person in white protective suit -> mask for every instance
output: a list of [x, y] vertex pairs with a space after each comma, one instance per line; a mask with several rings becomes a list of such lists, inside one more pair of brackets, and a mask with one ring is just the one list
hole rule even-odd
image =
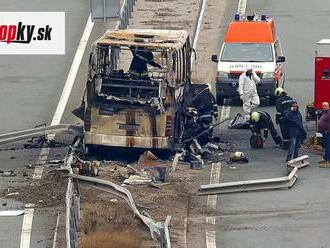
[[257, 85], [260, 81], [260, 79], [255, 72], [254, 72], [252, 67], [247, 67], [245, 71], [240, 75], [239, 80], [239, 91], [240, 99], [242, 100], [243, 104], [243, 110], [246, 121], [250, 121], [250, 116], [252, 109], [256, 108], [260, 104], [260, 100], [258, 95], [257, 92]]

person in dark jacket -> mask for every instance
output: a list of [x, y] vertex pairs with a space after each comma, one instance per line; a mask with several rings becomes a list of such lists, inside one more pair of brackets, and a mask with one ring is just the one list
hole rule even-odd
[[148, 71], [147, 64], [148, 64], [154, 67], [161, 68], [162, 68], [159, 64], [154, 61], [154, 57], [151, 51], [146, 49], [142, 47], [136, 48], [138, 47], [130, 47], [131, 51], [133, 55], [133, 57], [132, 61], [130, 65], [129, 72], [133, 75], [139, 77], [148, 77]]
[[329, 103], [327, 102], [323, 102], [322, 105], [323, 112], [319, 120], [318, 125], [318, 131], [322, 133], [323, 138], [323, 142], [325, 150], [324, 156], [323, 158], [324, 160], [320, 162], [320, 166], [318, 167], [326, 168], [330, 168], [330, 116]]
[[277, 113], [276, 114], [276, 122], [280, 127], [281, 132], [283, 141], [282, 146], [283, 149], [288, 149], [290, 144], [289, 135], [289, 129], [286, 122], [283, 117], [283, 112], [289, 109], [293, 103], [293, 99], [289, 96], [288, 96], [286, 92], [283, 88], [279, 87], [275, 90], [275, 95], [278, 97], [275, 104]]
[[297, 102], [294, 101], [289, 109], [283, 112], [284, 122], [285, 120], [287, 124], [289, 129], [290, 145], [287, 156], [286, 161], [289, 161], [298, 157], [298, 153], [300, 146], [303, 142], [307, 135], [304, 128], [302, 116], [299, 110]]
[[250, 123], [250, 130], [252, 131], [252, 135], [259, 136], [261, 135], [261, 130], [265, 129], [264, 133], [264, 137], [267, 138], [268, 133], [268, 129], [269, 130], [275, 143], [278, 145], [282, 145], [282, 140], [280, 136], [278, 134], [275, 128], [270, 115], [267, 112], [263, 111], [256, 111], [258, 112], [254, 112], [251, 114]]

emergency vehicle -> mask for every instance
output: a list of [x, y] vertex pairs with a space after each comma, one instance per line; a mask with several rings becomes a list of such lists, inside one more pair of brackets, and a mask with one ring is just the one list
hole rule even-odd
[[255, 71], [261, 80], [257, 88], [259, 96], [270, 97], [271, 103], [275, 103], [275, 89], [280, 86], [284, 87], [284, 66], [285, 58], [282, 51], [279, 38], [276, 33], [275, 24], [274, 20], [264, 15], [258, 16], [252, 16], [242, 17], [236, 13], [234, 21], [230, 22], [227, 30], [219, 57], [216, 55], [212, 55], [212, 61], [218, 63], [216, 81], [216, 94], [218, 104], [223, 104], [224, 99], [238, 97], [238, 81], [241, 74], [248, 67], [253, 67]]
[[316, 117], [318, 110], [321, 110], [322, 106], [321, 106], [323, 102], [330, 102], [330, 39], [323, 39], [318, 41], [316, 45], [315, 57], [314, 62], [315, 60], [314, 84], [314, 103], [307, 106], [306, 110], [306, 120], [312, 120], [316, 119]]
[[315, 55], [315, 73], [314, 88], [315, 86], [314, 95], [314, 105], [315, 109], [321, 109], [322, 102], [330, 102], [330, 39], [321, 39], [317, 44], [317, 49]]

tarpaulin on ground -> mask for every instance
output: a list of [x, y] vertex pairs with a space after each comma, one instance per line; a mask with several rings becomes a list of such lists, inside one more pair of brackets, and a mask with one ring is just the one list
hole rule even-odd
[[228, 127], [231, 129], [249, 129], [249, 125], [248, 122], [246, 122], [244, 115], [240, 114], [242, 113], [237, 113], [233, 119], [229, 121]]

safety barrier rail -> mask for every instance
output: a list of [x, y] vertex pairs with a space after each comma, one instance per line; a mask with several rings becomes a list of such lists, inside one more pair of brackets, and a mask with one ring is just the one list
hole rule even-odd
[[169, 236], [168, 225], [170, 220], [169, 216], [164, 223], [155, 221], [151, 218], [140, 213], [135, 204], [132, 196], [129, 190], [125, 188], [106, 180], [99, 179], [86, 176], [77, 175], [73, 174], [69, 174], [70, 178], [76, 179], [83, 183], [91, 184], [95, 188], [109, 193], [117, 196], [125, 200], [126, 202], [132, 210], [135, 215], [140, 218], [143, 223], [149, 228], [150, 232], [152, 238], [159, 241], [161, 248], [171, 248]]
[[241, 192], [261, 190], [270, 189], [291, 188], [295, 182], [297, 178], [296, 173], [299, 169], [295, 167], [288, 176], [266, 179], [261, 179], [241, 181], [222, 183], [213, 184], [205, 185], [201, 185], [199, 190], [199, 194], [202, 195], [221, 194], [228, 193]]
[[120, 13], [120, 17], [117, 23], [116, 29], [126, 29], [129, 24], [129, 19], [131, 18], [131, 14], [133, 11], [133, 6], [136, 4], [134, 3], [138, 0], [124, 0], [123, 4], [122, 5]]
[[0, 135], [0, 145], [26, 139], [33, 137], [37, 137], [39, 136], [52, 134], [63, 133], [68, 133], [73, 134], [77, 136], [82, 136], [82, 126], [78, 125], [60, 124], [61, 125], [46, 126], [29, 129], [16, 132], [12, 132], [7, 134]]
[[[77, 248], [78, 245], [77, 240], [77, 228], [79, 223], [80, 215], [80, 197], [79, 193], [77, 189], [77, 185], [74, 183], [72, 178], [69, 178], [68, 181], [66, 196], [66, 238], [67, 248]], [[70, 146], [64, 162], [64, 166], [69, 172], [71, 175], [73, 172], [71, 166], [74, 161], [75, 150], [77, 149], [81, 141], [81, 138], [76, 138], [74, 141], [72, 146]]]
[[300, 169], [304, 167], [307, 167], [310, 163], [307, 161], [306, 161], [309, 157], [308, 155], [305, 155], [301, 156], [295, 159], [291, 160], [287, 162], [287, 166], [292, 169], [295, 168]]

